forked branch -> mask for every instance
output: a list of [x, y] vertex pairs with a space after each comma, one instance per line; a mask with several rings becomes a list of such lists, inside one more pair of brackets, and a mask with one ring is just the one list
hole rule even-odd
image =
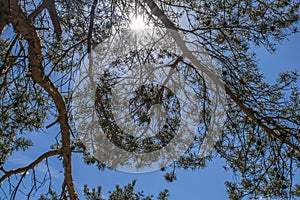
[[[73, 200], [78, 199], [74, 186], [72, 178], [71, 148], [70, 147], [70, 132], [69, 128], [67, 111], [65, 102], [61, 94], [58, 89], [49, 78], [45, 74], [44, 69], [42, 66], [43, 59], [41, 41], [38, 35], [34, 26], [31, 22], [31, 19], [25, 14], [18, 1], [8, 1], [2, 0], [0, 2], [6, 7], [10, 7], [6, 4], [10, 3], [11, 21], [12, 24], [16, 33], [22, 35], [28, 43], [29, 63], [31, 68], [32, 74], [32, 80], [41, 86], [49, 95], [52, 99], [56, 107], [58, 114], [58, 118], [60, 126], [61, 131], [62, 143], [62, 149], [64, 172], [65, 180], [70, 197]], [[0, 8], [1, 12], [3, 12], [2, 8]]]

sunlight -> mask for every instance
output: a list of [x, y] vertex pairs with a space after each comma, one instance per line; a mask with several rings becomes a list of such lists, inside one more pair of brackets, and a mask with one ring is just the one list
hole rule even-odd
[[149, 27], [145, 24], [145, 23], [142, 17], [140, 16], [136, 16], [138, 17], [134, 17], [130, 24], [130, 29], [135, 30], [145, 29]]

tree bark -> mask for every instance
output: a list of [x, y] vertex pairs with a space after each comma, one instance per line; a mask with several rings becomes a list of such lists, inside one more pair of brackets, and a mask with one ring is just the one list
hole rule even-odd
[[[26, 15], [19, 4], [19, 1], [10, 1], [2, 0], [0, 1], [4, 6], [4, 8], [10, 7], [11, 17], [11, 22], [13, 25], [15, 31], [23, 36], [28, 43], [29, 61], [32, 73], [32, 80], [41, 86], [49, 95], [52, 99], [56, 107], [58, 114], [58, 118], [61, 130], [62, 144], [61, 151], [62, 149], [65, 181], [68, 191], [69, 195], [72, 200], [78, 199], [76, 191], [75, 192], [72, 176], [71, 150], [70, 145], [70, 132], [69, 128], [67, 112], [65, 103], [63, 98], [57, 88], [49, 78], [45, 74], [42, 64], [43, 59], [41, 41], [36, 31], [34, 26], [31, 22], [31, 18]], [[10, 2], [10, 5], [7, 4]]]

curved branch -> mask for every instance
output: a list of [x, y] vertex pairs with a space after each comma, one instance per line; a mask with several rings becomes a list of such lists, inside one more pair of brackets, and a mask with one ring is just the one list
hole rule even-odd
[[59, 150], [55, 150], [49, 151], [43, 154], [31, 163], [28, 165], [24, 167], [15, 169], [13, 170], [7, 171], [3, 169], [1, 170], [5, 173], [4, 174], [0, 179], [0, 183], [2, 183], [5, 179], [10, 177], [12, 175], [17, 174], [24, 173], [32, 169], [45, 159], [52, 156], [57, 155], [62, 153], [62, 150], [58, 149]]
[[[58, 118], [60, 125], [62, 141], [62, 147], [63, 161], [65, 181], [67, 186], [71, 200], [78, 199], [76, 192], [74, 188], [74, 184], [72, 178], [71, 148], [70, 147], [70, 133], [68, 121], [67, 111], [66, 107], [65, 102], [57, 87], [53, 83], [45, 74], [42, 64], [43, 59], [41, 41], [37, 33], [35, 28], [32, 24], [30, 18], [26, 16], [20, 5], [18, 1], [10, 1], [11, 5], [11, 9], [12, 23], [16, 32], [20, 34], [25, 38], [28, 43], [29, 61], [31, 68], [33, 81], [40, 85], [49, 95], [52, 99], [55, 105], [58, 112]], [[9, 1], [2, 1], [2, 3], [7, 4]]]
[[186, 57], [191, 60], [191, 62], [202, 70], [207, 75], [214, 80], [217, 85], [223, 85], [224, 88], [226, 93], [240, 108], [247, 115], [270, 135], [276, 138], [290, 146], [293, 149], [299, 152], [300, 152], [300, 147], [299, 147], [291, 142], [286, 138], [283, 137], [275, 132], [261, 121], [259, 116], [255, 116], [255, 111], [250, 108], [246, 107], [239, 99], [230, 89], [229, 87], [222, 83], [223, 82], [210, 71], [203, 66], [202, 65], [187, 47], [185, 43], [181, 38], [178, 32], [178, 29], [174, 23], [168, 19], [168, 18], [153, 0], [145, 0], [144, 2], [146, 3], [151, 10], [151, 13], [155, 16], [159, 18], [165, 26], [167, 28], [173, 30], [171, 34], [177, 44], [181, 49]]

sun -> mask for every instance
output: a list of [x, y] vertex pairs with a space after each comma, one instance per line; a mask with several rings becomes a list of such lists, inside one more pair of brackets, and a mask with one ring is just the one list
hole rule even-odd
[[142, 17], [140, 16], [135, 16], [137, 17], [133, 17], [133, 19], [131, 21], [130, 25], [130, 29], [135, 30], [139, 30], [148, 28], [148, 27], [145, 23]]

